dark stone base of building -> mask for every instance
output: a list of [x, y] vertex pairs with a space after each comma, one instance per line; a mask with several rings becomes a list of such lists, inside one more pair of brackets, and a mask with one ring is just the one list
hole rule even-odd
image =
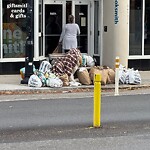
[[[20, 69], [24, 67], [25, 67], [25, 62], [2, 62], [4, 63], [0, 63], [0, 75], [15, 74], [20, 74]], [[36, 69], [38, 69], [40, 64], [40, 62], [37, 62], [37, 61], [32, 64], [34, 64]]]
[[140, 71], [149, 71], [150, 69], [150, 60], [148, 59], [142, 59], [138, 60], [128, 60], [128, 68], [132, 68], [137, 69]]

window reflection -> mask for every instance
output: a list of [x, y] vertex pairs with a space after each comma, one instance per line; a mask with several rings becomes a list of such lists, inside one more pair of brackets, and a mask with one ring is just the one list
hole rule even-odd
[[86, 5], [76, 5], [75, 8], [75, 22], [79, 25], [80, 29], [80, 33], [81, 32], [79, 36], [78, 37], [78, 42], [79, 48], [82, 53], [87, 53], [88, 51], [87, 47], [88, 49], [88, 6]]
[[145, 3], [145, 15], [144, 30], [144, 54], [146, 55], [150, 55], [150, 1], [148, 0], [146, 0]]
[[24, 57], [25, 55], [25, 45], [27, 36], [26, 23], [26, 14], [28, 5], [27, 4], [27, 0], [10, 0], [3, 0], [3, 58], [17, 58]]
[[131, 0], [130, 3], [130, 29], [129, 46], [129, 55], [141, 55], [142, 53], [142, 0]]
[[54, 53], [53, 52], [54, 50], [58, 44], [60, 36], [62, 29], [62, 5], [60, 4], [46, 4], [45, 7], [45, 32], [44, 30], [45, 36], [45, 55], [48, 56], [48, 54]]
[[99, 32], [98, 29], [99, 21], [99, 17], [98, 19], [99, 15], [99, 10], [98, 12], [99, 8], [99, 2], [97, 1], [95, 1], [95, 4], [94, 17], [95, 15], [94, 20], [94, 54], [98, 54], [99, 53], [98, 48]]

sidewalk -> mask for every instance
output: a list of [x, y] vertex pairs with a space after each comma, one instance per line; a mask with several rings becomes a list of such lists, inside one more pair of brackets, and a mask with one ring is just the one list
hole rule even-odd
[[[16, 75], [0, 75], [0, 95], [5, 94], [10, 94], [8, 95], [15, 94], [28, 94], [33, 93], [31, 94], [38, 93], [55, 93], [60, 92], [58, 93], [72, 92], [87, 91], [92, 91], [94, 86], [92, 85], [88, 86], [84, 85], [76, 87], [67, 87], [57, 88], [43, 87], [39, 88], [29, 87], [25, 84], [20, 84], [21, 78], [20, 74]], [[122, 89], [127, 89], [144, 88], [149, 88], [150, 86], [150, 71], [139, 71], [141, 76], [142, 82], [140, 85], [129, 85], [125, 84], [123, 85], [119, 85], [119, 88]], [[102, 85], [102, 90], [112, 90], [116, 87], [115, 86], [114, 84], [107, 84], [106, 86]]]

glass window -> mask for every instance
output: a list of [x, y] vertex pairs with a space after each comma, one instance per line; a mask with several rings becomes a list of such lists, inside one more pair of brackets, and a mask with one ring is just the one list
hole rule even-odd
[[48, 55], [49, 54], [53, 53], [54, 50], [58, 44], [60, 36], [62, 29], [62, 11], [63, 9], [62, 4], [46, 4], [45, 7], [45, 32], [44, 30], [45, 36], [45, 53], [47, 57]]
[[26, 20], [27, 6], [28, 8], [27, 0], [3, 0], [3, 58], [20, 58], [25, 56], [25, 46], [27, 35]]
[[68, 16], [73, 13], [71, 11], [72, 9], [72, 2], [71, 1], [67, 1], [66, 4], [66, 23], [68, 23]]
[[[42, 33], [43, 27], [42, 22], [43, 17], [42, 19], [42, 13], [43, 9], [42, 8], [42, 4], [40, 0], [39, 5], [39, 33], [43, 34]], [[39, 56], [43, 56], [44, 54], [43, 55], [43, 50], [42, 45], [43, 47], [43, 42], [42, 35], [40, 35], [39, 38]]]
[[98, 39], [99, 35], [99, 30], [98, 29], [99, 21], [99, 17], [98, 19], [99, 15], [99, 10], [98, 12], [99, 8], [99, 2], [97, 1], [95, 1], [95, 5], [93, 6], [95, 6], [94, 13], [94, 17], [95, 15], [94, 20], [94, 54], [98, 54], [99, 53], [98, 48], [98, 43], [99, 37]]
[[76, 5], [75, 8], [75, 22], [79, 25], [80, 29], [80, 33], [81, 32], [79, 36], [78, 37], [78, 44], [79, 48], [82, 53], [87, 53], [88, 51], [87, 47], [88, 49], [88, 5]]
[[146, 55], [150, 55], [150, 1], [149, 0], [145, 0], [145, 15], [144, 30], [144, 54]]
[[129, 55], [142, 55], [142, 8], [143, 10], [142, 5], [143, 1], [141, 0], [130, 0], [130, 29], [129, 46]]

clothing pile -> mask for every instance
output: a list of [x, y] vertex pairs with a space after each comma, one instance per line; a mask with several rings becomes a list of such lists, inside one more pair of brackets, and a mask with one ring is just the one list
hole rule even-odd
[[81, 54], [79, 50], [77, 49], [71, 49], [71, 50], [67, 52], [65, 56], [63, 57], [56, 58], [56, 59], [52, 67], [52, 72], [57, 75], [62, 76], [60, 75], [67, 74], [69, 77], [72, 74], [73, 70], [76, 65], [80, 65], [78, 64], [78, 60], [81, 58]]

